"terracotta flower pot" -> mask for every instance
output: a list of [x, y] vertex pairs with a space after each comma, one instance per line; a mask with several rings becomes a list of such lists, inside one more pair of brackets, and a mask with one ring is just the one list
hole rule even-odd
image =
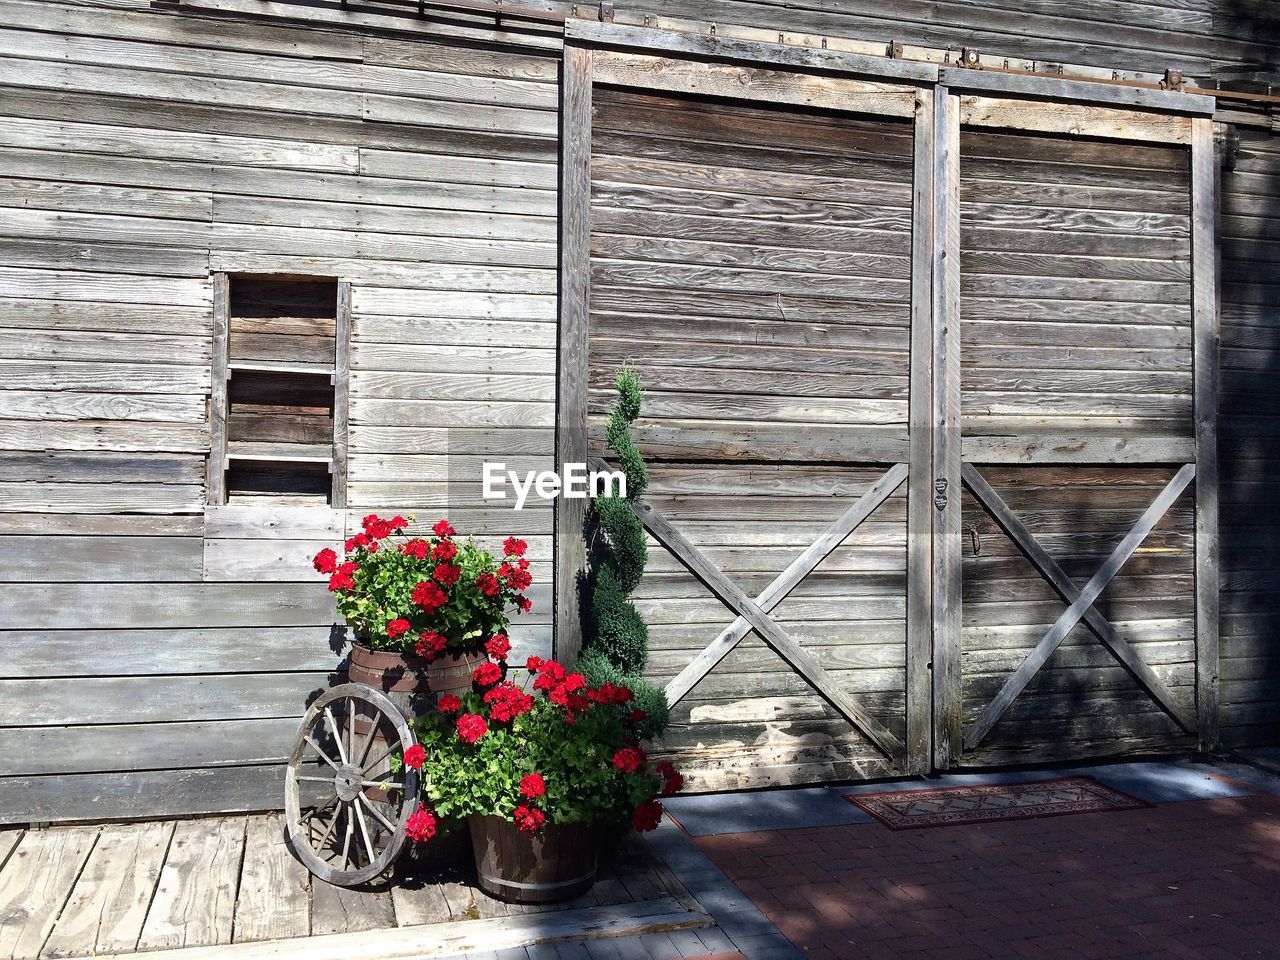
[[535, 833], [521, 832], [511, 820], [495, 816], [472, 815], [469, 819], [475, 863], [480, 887], [491, 896], [504, 901], [522, 903], [549, 903], [573, 898], [587, 891], [595, 881], [602, 833], [596, 824], [575, 823], [560, 825], [545, 825]]

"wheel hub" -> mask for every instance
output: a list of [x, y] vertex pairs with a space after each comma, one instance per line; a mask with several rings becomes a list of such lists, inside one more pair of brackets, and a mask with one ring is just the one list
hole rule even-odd
[[338, 798], [343, 802], [352, 802], [362, 788], [362, 778], [360, 769], [352, 764], [344, 764], [339, 767], [335, 777], [334, 785]]

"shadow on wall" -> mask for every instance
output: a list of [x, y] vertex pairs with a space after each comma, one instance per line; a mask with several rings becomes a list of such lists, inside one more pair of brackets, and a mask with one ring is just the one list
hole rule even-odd
[[[1227, 745], [1275, 743], [1280, 733], [1280, 567], [1280, 513], [1275, 507], [1280, 491], [1280, 403], [1275, 386], [1280, 375], [1280, 187], [1280, 140], [1261, 131], [1243, 131], [1232, 169], [1223, 170], [1220, 239], [1222, 251], [1221, 317], [1223, 346], [1220, 409], [1222, 608], [1222, 666], [1223, 742]], [[1270, 6], [1270, 29], [1280, 37], [1280, 9], [1261, 3], [1244, 6]]]

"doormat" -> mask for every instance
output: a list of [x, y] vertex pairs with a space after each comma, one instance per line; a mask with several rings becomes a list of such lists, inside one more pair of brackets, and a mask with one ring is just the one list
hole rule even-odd
[[1088, 776], [1074, 776], [1049, 780], [995, 785], [978, 785], [844, 795], [846, 799], [894, 830], [1036, 818], [1073, 814], [1148, 808], [1148, 803], [1107, 786]]

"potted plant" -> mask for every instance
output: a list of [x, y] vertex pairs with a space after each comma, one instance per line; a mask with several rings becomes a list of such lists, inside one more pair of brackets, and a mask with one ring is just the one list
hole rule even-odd
[[579, 896], [593, 884], [601, 843], [610, 832], [622, 829], [652, 830], [664, 812], [658, 797], [678, 791], [684, 782], [671, 763], [660, 763], [653, 771], [638, 740], [637, 727], [645, 720], [627, 687], [609, 683], [593, 686], [555, 661], [530, 657], [522, 670], [507, 666], [505, 650], [497, 649], [473, 672], [473, 690], [439, 697], [436, 711], [419, 717], [418, 727], [423, 775], [423, 801], [409, 824], [410, 839], [429, 840], [441, 818], [468, 819], [480, 888], [498, 899], [539, 904]]
[[401, 515], [387, 519], [371, 514], [362, 520], [362, 531], [346, 541], [344, 557], [326, 547], [313, 560], [316, 571], [327, 576], [339, 610], [354, 633], [349, 679], [396, 694], [440, 693], [471, 688], [471, 673], [485, 658], [485, 644], [505, 645], [509, 606], [526, 613], [532, 604], [522, 591], [531, 584], [525, 541], [510, 537], [504, 540], [502, 561], [476, 546], [472, 539], [458, 540], [455, 528], [444, 518], [432, 527], [432, 536], [392, 540], [405, 532], [409, 522]]

